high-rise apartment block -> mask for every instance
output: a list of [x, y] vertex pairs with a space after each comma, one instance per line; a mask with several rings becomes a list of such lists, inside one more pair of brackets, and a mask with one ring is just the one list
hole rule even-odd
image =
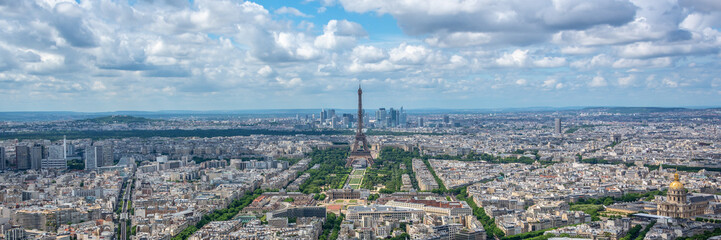
[[5, 153], [5, 149], [4, 147], [0, 147], [0, 170], [5, 170], [7, 167], [7, 165]]
[[16, 157], [16, 165], [18, 170], [23, 170], [30, 169], [31, 165], [30, 162], [30, 147], [26, 146], [16, 146], [16, 151], [15, 149]]
[[101, 166], [102, 166], [102, 164], [98, 164], [102, 161], [103, 150], [101, 146], [88, 146], [85, 151], [85, 170], [92, 170], [96, 169]]
[[38, 170], [41, 169], [41, 165], [44, 153], [44, 147], [39, 145], [35, 146], [33, 146], [30, 150], [30, 168], [34, 170]]
[[114, 153], [113, 145], [110, 143], [104, 143], [102, 146], [102, 157], [103, 161], [102, 162], [102, 166], [113, 166], [115, 162], [114, 161]]

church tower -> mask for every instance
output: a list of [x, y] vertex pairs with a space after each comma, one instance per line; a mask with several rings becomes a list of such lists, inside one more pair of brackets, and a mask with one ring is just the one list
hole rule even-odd
[[679, 180], [679, 174], [675, 172], [674, 177], [674, 181], [669, 185], [668, 194], [667, 192], [668, 201], [675, 203], [681, 204], [685, 204], [687, 201], [687, 195], [686, 190], [684, 186]]
[[695, 216], [702, 215], [704, 214], [709, 205], [709, 201], [713, 200], [713, 197], [709, 198], [702, 196], [688, 195], [686, 189], [679, 179], [679, 173], [674, 173], [674, 181], [670, 183], [667, 195], [666, 200], [657, 204], [657, 215], [665, 216], [675, 218], [684, 218], [691, 219]]

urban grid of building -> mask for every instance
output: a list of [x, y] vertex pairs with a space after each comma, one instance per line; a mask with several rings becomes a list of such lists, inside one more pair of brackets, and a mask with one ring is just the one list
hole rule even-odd
[[117, 116], [81, 120], [0, 122], [0, 236], [4, 239], [339, 239], [559, 239], [674, 239], [718, 232], [721, 227], [721, 109], [588, 108], [556, 111], [466, 112], [407, 111], [393, 108], [370, 111], [362, 107], [362, 89], [358, 89], [358, 112], [322, 108], [320, 112], [204, 119], [194, 116], [163, 119]]

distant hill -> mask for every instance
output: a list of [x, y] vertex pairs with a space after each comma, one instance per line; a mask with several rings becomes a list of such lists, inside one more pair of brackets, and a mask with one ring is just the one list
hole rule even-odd
[[102, 124], [116, 124], [143, 123], [147, 123], [151, 122], [162, 121], [163, 120], [151, 119], [142, 117], [138, 117], [125, 115], [113, 115], [111, 116], [106, 116], [94, 118], [79, 120], [76, 122], [86, 122]]
[[589, 108], [584, 108], [584, 110], [593, 111], [604, 111], [610, 113], [649, 113], [668, 112], [685, 111], [690, 109], [685, 108], [681, 108], [649, 107], [591, 107]]

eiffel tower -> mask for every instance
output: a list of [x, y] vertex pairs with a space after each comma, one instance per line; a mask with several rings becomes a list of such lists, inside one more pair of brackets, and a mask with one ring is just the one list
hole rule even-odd
[[365, 160], [370, 167], [373, 163], [373, 160], [370, 151], [370, 146], [363, 131], [363, 125], [362, 90], [359, 84], [358, 95], [358, 111], [357, 130], [352, 148], [351, 149], [350, 155], [347, 160], [346, 167], [348, 167], [352, 165], [354, 161], [359, 160]]

